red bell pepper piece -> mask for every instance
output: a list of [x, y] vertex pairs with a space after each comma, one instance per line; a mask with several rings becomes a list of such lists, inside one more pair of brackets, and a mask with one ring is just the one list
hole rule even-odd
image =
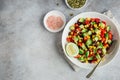
[[88, 37], [86, 35], [84, 38], [84, 41], [87, 41]]
[[99, 23], [100, 21], [100, 19], [99, 18], [95, 18], [96, 23]]
[[102, 40], [103, 43], [107, 40], [103, 37]]

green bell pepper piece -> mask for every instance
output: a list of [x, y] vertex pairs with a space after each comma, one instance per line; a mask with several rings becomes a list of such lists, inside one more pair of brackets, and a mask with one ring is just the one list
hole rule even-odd
[[83, 62], [85, 61], [85, 57], [84, 56], [81, 56], [81, 57], [77, 59]]
[[85, 53], [86, 57], [90, 56], [89, 55], [89, 51], [88, 51]]
[[83, 35], [83, 37], [87, 36], [89, 34], [86, 33], [81, 34]]
[[97, 48], [95, 49], [93, 49], [94, 54], [97, 53]]
[[105, 35], [105, 37], [108, 41], [109, 36], [107, 32]]
[[83, 49], [79, 49], [79, 54], [84, 54], [84, 50]]
[[87, 47], [88, 46], [92, 44], [92, 40], [90, 39], [89, 38], [86, 42]]
[[88, 60], [93, 60], [93, 57], [88, 57]]
[[92, 22], [89, 24], [93, 25], [97, 23], [96, 22]]

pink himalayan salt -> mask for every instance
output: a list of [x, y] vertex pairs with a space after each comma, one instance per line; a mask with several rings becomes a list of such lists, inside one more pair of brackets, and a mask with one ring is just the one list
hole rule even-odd
[[47, 20], [47, 25], [50, 29], [55, 30], [56, 30], [62, 27], [64, 23], [60, 16], [56, 16], [52, 15], [53, 16], [49, 16]]

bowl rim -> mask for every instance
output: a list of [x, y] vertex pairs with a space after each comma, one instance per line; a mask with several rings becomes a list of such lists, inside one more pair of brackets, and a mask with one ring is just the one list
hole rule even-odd
[[[66, 23], [66, 17], [65, 16], [61, 11], [57, 10], [52, 10], [48, 12], [47, 12], [44, 17], [43, 22], [45, 28], [49, 31], [54, 33], [57, 32], [61, 31], [64, 27]], [[47, 18], [51, 15], [53, 15], [55, 14], [57, 14], [56, 15], [61, 17], [64, 23], [62, 24], [64, 25], [60, 26], [62, 27], [56, 30], [53, 30], [48, 27], [46, 23]], [[53, 13], [54, 13], [54, 14], [53, 14]]]
[[[103, 14], [97, 12], [84, 12], [82, 13], [81, 13], [75, 16], [67, 22], [67, 23], [63, 31], [62, 36], [61, 42], [62, 44], [62, 48], [65, 55], [68, 59], [69, 60], [75, 65], [79, 67], [81, 67], [87, 69], [92, 69], [88, 67], [84, 67], [79, 65], [72, 61], [74, 60], [70, 59], [70, 58], [67, 54], [65, 50], [65, 46], [63, 42], [63, 37], [65, 36], [63, 36], [65, 32], [66, 28], [70, 22], [71, 21], [73, 21], [71, 20], [80, 15], [86, 14], [87, 13], [87, 14], [92, 13], [93, 14], [100, 15], [107, 18], [107, 20], [108, 18], [111, 23], [112, 21], [112, 23], [115, 27], [118, 33], [118, 37], [119, 35], [118, 39], [118, 43], [120, 43], [119, 39], [120, 41], [120, 37], [119, 34], [120, 36], [117, 25], [107, 16]], [[105, 64], [101, 66], [97, 66], [100, 68], [106, 65], [111, 62], [111, 61], [117, 54], [120, 46], [119, 44], [117, 44], [118, 48], [117, 46], [117, 50], [115, 54], [112, 59], [110, 59], [110, 61], [109, 61]]]
[[77, 8], [73, 8], [68, 4], [67, 0], [65, 0], [66, 5], [71, 9], [74, 10], [81, 10], [87, 6], [88, 0], [86, 0], [84, 5], [81, 7]]

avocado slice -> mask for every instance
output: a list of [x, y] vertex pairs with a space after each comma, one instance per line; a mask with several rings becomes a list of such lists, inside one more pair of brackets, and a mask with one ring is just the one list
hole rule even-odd
[[92, 35], [92, 31], [88, 31], [88, 35]]
[[80, 22], [84, 22], [86, 20], [84, 18], [80, 18], [79, 21]]
[[98, 49], [99, 48], [103, 48], [103, 44], [100, 42], [97, 48]]
[[70, 26], [69, 30], [70, 28], [70, 30], [74, 30], [75, 28], [73, 24], [72, 26]]
[[84, 50], [88, 50], [87, 49], [84, 43], [82, 45], [82, 49]]
[[84, 27], [84, 25], [82, 23], [79, 27], [83, 29]]
[[101, 58], [99, 54], [96, 54], [96, 58], [98, 59], [102, 59]]
[[106, 29], [107, 31], [108, 32], [109, 32], [111, 27], [108, 25]]
[[73, 39], [76, 44], [78, 40], [79, 40], [77, 36], [74, 36], [74, 39]]
[[83, 28], [82, 31], [82, 33], [87, 32], [87, 29]]

